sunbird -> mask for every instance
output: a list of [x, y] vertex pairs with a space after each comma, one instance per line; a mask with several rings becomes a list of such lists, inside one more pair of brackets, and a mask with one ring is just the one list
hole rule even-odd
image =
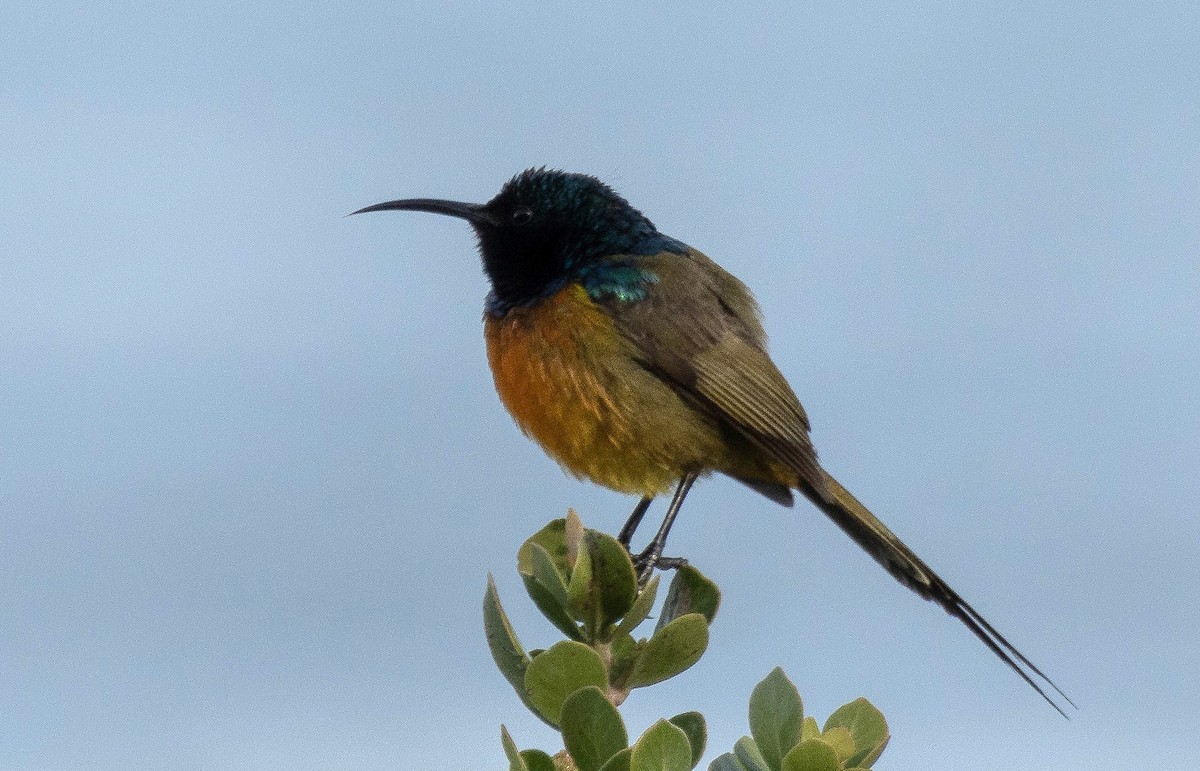
[[487, 357], [499, 397], [519, 427], [568, 472], [620, 492], [643, 496], [618, 537], [626, 548], [653, 498], [675, 488], [663, 524], [647, 549], [635, 557], [643, 582], [654, 568], [682, 563], [662, 556], [667, 534], [694, 480], [719, 471], [780, 504], [791, 507], [795, 490], [808, 499], [901, 583], [962, 621], [982, 642], [1060, 713], [1067, 715], [1041, 683], [1075, 706], [1064, 693], [818, 463], [805, 410], [768, 354], [759, 306], [746, 285], [698, 250], [658, 231], [654, 224], [605, 183], [589, 175], [537, 168], [518, 173], [486, 204], [433, 199], [400, 199], [368, 206], [353, 214], [402, 209], [463, 218], [473, 227], [491, 289], [483, 306]]

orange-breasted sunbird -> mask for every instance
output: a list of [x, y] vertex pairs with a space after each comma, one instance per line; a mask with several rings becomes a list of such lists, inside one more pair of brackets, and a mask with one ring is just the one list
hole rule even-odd
[[652, 497], [676, 489], [659, 533], [637, 560], [644, 579], [660, 560], [667, 533], [693, 481], [716, 471], [738, 480], [776, 502], [790, 507], [798, 490], [901, 583], [960, 619], [979, 639], [1061, 713], [1041, 682], [1070, 703], [1064, 693], [818, 463], [804, 409], [768, 353], [758, 305], [745, 284], [699, 251], [660, 232], [648, 218], [594, 176], [543, 169], [530, 169], [514, 177], [485, 205], [434, 199], [405, 199], [376, 204], [354, 213], [407, 209], [464, 218], [474, 229], [491, 290], [485, 302], [484, 325], [488, 359], [498, 394], [517, 424], [569, 473], [642, 498], [619, 538], [626, 548]]

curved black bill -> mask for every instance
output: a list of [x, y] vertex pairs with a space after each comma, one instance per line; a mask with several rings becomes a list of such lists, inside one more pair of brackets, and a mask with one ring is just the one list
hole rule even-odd
[[483, 205], [436, 199], [401, 199], [368, 206], [351, 213], [351, 215], [388, 210], [405, 210], [426, 212], [446, 215], [461, 218], [473, 223], [493, 223], [492, 217]]

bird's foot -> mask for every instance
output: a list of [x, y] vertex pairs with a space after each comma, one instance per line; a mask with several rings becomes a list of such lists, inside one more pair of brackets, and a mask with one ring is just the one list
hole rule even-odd
[[641, 553], [633, 556], [633, 563], [638, 576], [638, 583], [639, 589], [644, 588], [648, 582], [655, 569], [664, 570], [674, 570], [685, 566], [689, 563], [686, 558], [668, 557], [661, 556], [661, 552], [656, 554], [653, 545]]

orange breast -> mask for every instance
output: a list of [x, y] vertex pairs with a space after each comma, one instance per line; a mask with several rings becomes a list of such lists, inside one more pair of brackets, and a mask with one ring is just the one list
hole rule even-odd
[[618, 332], [609, 316], [591, 301], [582, 287], [572, 284], [533, 307], [513, 309], [502, 318], [485, 316], [485, 333], [489, 361], [498, 394], [520, 428], [572, 474], [624, 492], [648, 495], [662, 494], [688, 470], [703, 471], [705, 457], [720, 453], [721, 444], [714, 427], [698, 417], [664, 384], [635, 362], [635, 349]]

